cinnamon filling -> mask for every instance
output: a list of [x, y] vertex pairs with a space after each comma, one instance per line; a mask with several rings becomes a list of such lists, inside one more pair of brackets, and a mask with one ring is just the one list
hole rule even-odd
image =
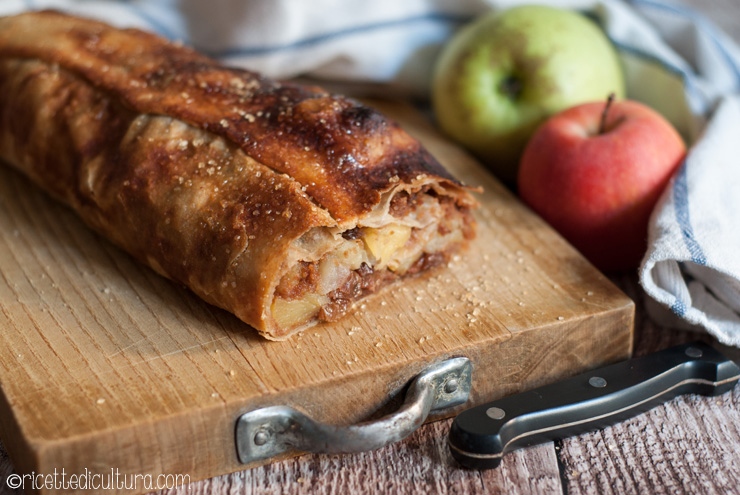
[[[442, 218], [424, 228], [398, 226], [397, 231], [406, 232], [400, 243], [389, 250], [376, 247], [373, 242], [380, 242], [382, 247], [387, 247], [388, 237], [393, 241], [394, 230], [388, 231], [389, 236], [380, 235], [372, 229], [357, 227], [341, 233], [345, 242], [340, 249], [315, 262], [300, 261], [281, 280], [274, 295], [290, 304], [304, 299], [313, 302], [298, 311], [311, 311], [304, 317], [327, 322], [337, 321], [345, 315], [356, 301], [376, 292], [381, 288], [401, 278], [418, 274], [447, 263], [461, 242], [474, 236], [473, 222], [466, 209], [456, 204], [453, 198], [437, 196], [436, 191], [426, 188], [412, 194], [401, 192], [391, 200], [390, 213], [393, 217], [401, 219], [414, 214], [423, 215], [423, 204], [431, 195], [442, 210]], [[432, 245], [436, 240], [459, 230], [462, 234]], [[335, 267], [327, 271], [323, 266], [328, 256], [332, 256]], [[325, 292], [327, 274], [335, 279], [332, 290]], [[389, 261], [388, 251], [396, 256]], [[337, 279], [336, 271], [345, 273]], [[403, 258], [400, 262], [396, 258]]]

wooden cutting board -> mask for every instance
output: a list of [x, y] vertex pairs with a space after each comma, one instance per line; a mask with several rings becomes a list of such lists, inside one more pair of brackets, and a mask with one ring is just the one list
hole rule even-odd
[[[331, 424], [350, 424], [368, 418], [388, 404], [418, 372], [430, 364], [454, 356], [466, 356], [473, 362], [473, 388], [468, 406], [542, 384], [629, 356], [632, 343], [634, 304], [537, 217], [530, 212], [464, 152], [440, 136], [421, 115], [407, 105], [373, 102], [424, 142], [446, 167], [467, 183], [481, 185], [478, 238], [469, 251], [456, 258], [448, 268], [395, 286], [365, 301], [354, 314], [337, 323], [311, 329], [286, 342], [268, 342], [231, 315], [204, 303], [185, 289], [153, 273], [84, 227], [70, 211], [50, 200], [16, 172], [0, 166], [0, 434], [19, 473], [90, 472], [149, 475], [187, 473], [192, 481], [249, 467], [239, 463], [235, 446], [235, 420], [244, 412], [267, 405], [289, 405]], [[442, 414], [448, 416], [461, 410], [462, 406]]]

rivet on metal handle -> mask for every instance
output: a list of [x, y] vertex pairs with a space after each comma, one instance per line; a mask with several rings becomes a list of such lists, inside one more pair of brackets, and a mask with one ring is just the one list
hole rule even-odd
[[236, 446], [240, 462], [247, 463], [270, 458], [289, 451], [297, 451], [319, 453], [348, 453], [374, 450], [403, 439], [422, 425], [431, 412], [466, 403], [470, 392], [472, 366], [467, 358], [453, 358], [431, 366], [419, 374], [410, 385], [403, 404], [397, 412], [374, 421], [347, 426], [333, 426], [318, 422], [298, 411], [286, 406], [272, 406], [245, 413], [238, 418], [236, 425]]

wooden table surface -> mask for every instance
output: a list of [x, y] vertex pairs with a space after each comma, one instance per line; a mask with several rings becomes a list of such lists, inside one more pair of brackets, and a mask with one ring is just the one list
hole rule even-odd
[[[286, 494], [301, 493], [336, 494], [373, 492], [404, 494], [427, 493], [481, 494], [510, 493], [558, 494], [607, 493], [625, 494], [740, 493], [740, 389], [740, 385], [731, 392], [720, 397], [683, 396], [632, 419], [600, 431], [515, 452], [506, 456], [498, 469], [479, 472], [460, 469], [451, 458], [445, 443], [451, 419], [423, 426], [406, 440], [374, 452], [340, 456], [308, 455], [266, 466], [198, 482], [161, 493], [166, 494]], [[706, 335], [657, 326], [648, 319], [643, 306], [643, 293], [634, 276], [627, 276], [613, 280], [637, 303], [635, 355], [640, 355], [699, 338], [712, 343]], [[736, 0], [683, 0], [687, 4], [704, 13], [740, 43], [740, 2]], [[14, 471], [12, 463], [0, 444], [0, 494], [17, 493], [4, 485], [5, 478]], [[737, 349], [724, 349], [736, 359], [740, 356]]]

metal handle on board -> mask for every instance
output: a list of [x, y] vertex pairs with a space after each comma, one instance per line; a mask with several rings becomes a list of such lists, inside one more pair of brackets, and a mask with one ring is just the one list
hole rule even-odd
[[272, 406], [245, 413], [238, 418], [236, 424], [236, 445], [239, 461], [245, 464], [270, 458], [289, 451], [297, 451], [319, 453], [348, 453], [374, 450], [405, 438], [423, 424], [430, 412], [466, 403], [470, 392], [472, 367], [468, 358], [458, 357], [431, 366], [423, 371], [412, 381], [406, 394], [404, 402], [398, 411], [374, 421], [347, 426], [335, 426], [321, 423], [290, 407], [284, 406]]

